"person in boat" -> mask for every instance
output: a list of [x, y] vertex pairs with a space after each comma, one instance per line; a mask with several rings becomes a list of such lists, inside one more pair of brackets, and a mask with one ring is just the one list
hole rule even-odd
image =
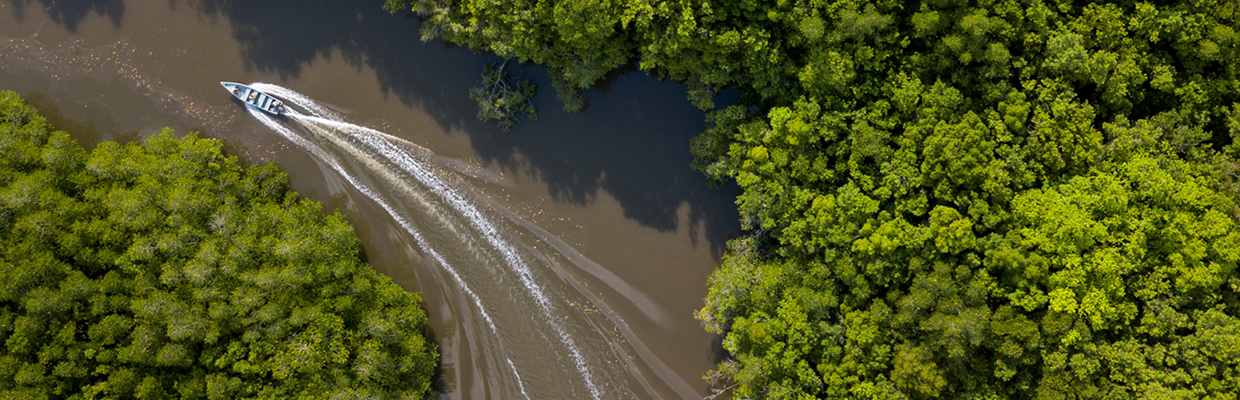
[[239, 90], [235, 87], [231, 90], [234, 95], [238, 95], [239, 94]]
[[251, 99], [256, 99], [257, 97], [257, 93], [251, 93], [249, 97]]
[[282, 102], [278, 100], [274, 100], [272, 104], [272, 108], [277, 110], [282, 106]]

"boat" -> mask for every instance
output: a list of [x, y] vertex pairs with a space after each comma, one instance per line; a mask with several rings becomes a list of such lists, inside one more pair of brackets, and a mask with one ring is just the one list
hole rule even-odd
[[283, 102], [272, 96], [243, 84], [232, 82], [220, 82], [222, 86], [239, 99], [245, 103], [258, 109], [274, 115], [281, 115], [285, 110]]

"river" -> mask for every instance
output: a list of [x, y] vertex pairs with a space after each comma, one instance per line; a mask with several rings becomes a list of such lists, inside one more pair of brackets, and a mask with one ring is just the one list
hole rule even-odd
[[[438, 41], [421, 42], [417, 17], [386, 14], [380, 2], [216, 1], [95, 1], [7, 0], [0, 3], [0, 89], [15, 90], [88, 149], [104, 140], [135, 141], [167, 127], [221, 140], [227, 152], [248, 164], [274, 162], [290, 175], [293, 189], [348, 217], [362, 239], [364, 259], [408, 290], [421, 291], [443, 359], [438, 388], [448, 398], [538, 399], [557, 398], [695, 398], [708, 392], [701, 377], [722, 355], [718, 338], [705, 332], [693, 316], [706, 294], [706, 276], [718, 264], [726, 239], [738, 233], [734, 185], [712, 190], [704, 177], [690, 169], [689, 139], [703, 128], [703, 113], [687, 104], [684, 85], [657, 81], [640, 72], [616, 75], [600, 88], [587, 91], [589, 109], [579, 114], [563, 113], [542, 67], [522, 65], [510, 70], [539, 83], [538, 121], [520, 121], [509, 133], [474, 118], [476, 107], [466, 96], [487, 63], [501, 60]], [[222, 80], [265, 83], [265, 88], [301, 98], [298, 116], [274, 120], [252, 114], [218, 85]]]

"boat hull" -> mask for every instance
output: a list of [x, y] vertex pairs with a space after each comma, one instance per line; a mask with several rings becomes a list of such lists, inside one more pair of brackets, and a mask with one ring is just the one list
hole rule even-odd
[[280, 115], [284, 113], [285, 109], [283, 102], [272, 96], [243, 84], [232, 82], [221, 82], [221, 85], [237, 98], [248, 105], [273, 115]]

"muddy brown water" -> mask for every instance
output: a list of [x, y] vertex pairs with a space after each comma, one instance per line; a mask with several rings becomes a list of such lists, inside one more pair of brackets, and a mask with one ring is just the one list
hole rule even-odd
[[[690, 169], [689, 139], [703, 128], [703, 114], [687, 104], [683, 85], [656, 81], [641, 73], [621, 74], [587, 95], [591, 104], [584, 114], [563, 113], [543, 69], [524, 65], [512, 71], [539, 82], [538, 121], [522, 121], [509, 133], [477, 120], [466, 90], [477, 82], [484, 64], [500, 60], [437, 41], [421, 43], [417, 18], [383, 12], [380, 1], [306, 3], [295, 1], [100, 1], [0, 0], [0, 89], [15, 90], [88, 148], [104, 140], [133, 141], [152, 135], [164, 127], [222, 140], [226, 150], [248, 164], [274, 162], [291, 175], [295, 190], [345, 214], [361, 236], [366, 261], [407, 289], [421, 292], [443, 357], [439, 388], [447, 398], [694, 398], [708, 392], [701, 376], [719, 360], [718, 338], [705, 332], [692, 316], [706, 294], [706, 276], [718, 263], [725, 241], [738, 233], [734, 185], [712, 190], [704, 177]], [[327, 150], [315, 153], [261, 122], [219, 87], [220, 80], [269, 83], [304, 94], [343, 122], [288, 119], [276, 122]], [[388, 157], [356, 138], [367, 135], [414, 154], [407, 162]]]

